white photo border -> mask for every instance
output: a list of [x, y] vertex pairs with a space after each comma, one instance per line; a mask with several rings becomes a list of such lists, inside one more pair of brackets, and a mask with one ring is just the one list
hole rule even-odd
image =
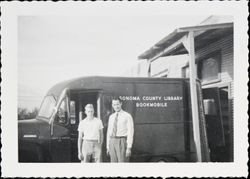
[[[1, 113], [2, 145], [1, 152], [2, 160], [1, 164], [3, 177], [76, 177], [121, 176], [127, 177], [129, 176], [180, 177], [220, 177], [247, 176], [248, 148], [247, 133], [248, 135], [248, 117], [247, 113], [248, 107], [248, 102], [247, 98], [248, 92], [247, 86], [248, 78], [247, 70], [248, 66], [248, 37], [247, 33], [248, 27], [247, 17], [248, 15], [247, 2], [242, 1], [238, 2], [226, 1], [221, 2], [210, 1], [206, 2], [55, 2], [1, 2], [1, 33], [2, 43], [1, 47], [2, 53], [1, 61], [2, 65], [2, 94], [1, 98], [2, 106]], [[45, 15], [60, 16], [71, 15], [69, 16], [93, 15], [98, 12], [101, 13], [125, 15], [179, 15], [183, 14], [196, 15], [214, 15], [232, 15], [234, 18], [234, 85], [235, 90], [234, 97], [234, 162], [230, 163], [131, 163], [117, 164], [103, 163], [99, 164], [63, 163], [18, 163], [17, 136], [17, 73], [18, 69], [17, 62], [17, 17], [21, 15], [36, 16]], [[125, 11], [129, 8], [129, 12]]]

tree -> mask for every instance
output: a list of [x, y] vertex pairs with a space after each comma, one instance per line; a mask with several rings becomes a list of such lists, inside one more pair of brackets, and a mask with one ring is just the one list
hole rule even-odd
[[31, 119], [36, 117], [38, 113], [39, 109], [35, 107], [36, 108], [33, 108], [32, 112], [29, 113], [29, 118]]
[[38, 112], [38, 108], [35, 107], [32, 111], [28, 111], [28, 109], [26, 108], [18, 108], [18, 120], [31, 119], [35, 118], [37, 116]]
[[18, 120], [22, 120], [25, 119], [25, 118], [27, 114], [27, 109], [25, 108], [18, 108]]

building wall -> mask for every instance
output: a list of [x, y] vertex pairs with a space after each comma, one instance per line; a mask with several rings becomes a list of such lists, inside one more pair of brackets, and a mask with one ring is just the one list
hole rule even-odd
[[[201, 49], [196, 52], [196, 58], [199, 59], [212, 53], [215, 51], [220, 50], [221, 52], [221, 71], [220, 75], [221, 79], [220, 81], [205, 85], [203, 85], [203, 88], [218, 87], [228, 87], [228, 101], [222, 98], [220, 98], [221, 109], [222, 115], [222, 121], [225, 137], [225, 147], [223, 150], [224, 155], [225, 153], [223, 160], [228, 161], [233, 161], [234, 159], [234, 150], [233, 152], [234, 141], [233, 137], [234, 133], [233, 115], [234, 95], [234, 64], [233, 41], [233, 34], [231, 34], [213, 43], [209, 44], [205, 47]], [[218, 151], [214, 150], [215, 154]]]
[[150, 76], [153, 77], [160, 77], [164, 76], [170, 78], [181, 78], [182, 76], [182, 67], [186, 65], [188, 61], [188, 56], [186, 55], [175, 55], [177, 56], [173, 56], [161, 57], [152, 62], [151, 63], [151, 72]]
[[[234, 79], [234, 73], [233, 68], [234, 64], [233, 55], [233, 34], [231, 34], [215, 42], [209, 44], [203, 48], [196, 51], [196, 59], [202, 60], [203, 59], [210, 54], [216, 51], [220, 51], [221, 53], [221, 66], [220, 81], [218, 81], [211, 83], [205, 84], [202, 86], [206, 88], [209, 87], [221, 87], [224, 85], [229, 85], [229, 97], [233, 99], [234, 93], [233, 87], [234, 85], [233, 81]], [[153, 77], [161, 77], [166, 76], [170, 78], [178, 78], [183, 77], [182, 71], [183, 67], [185, 67], [188, 63], [188, 56], [186, 55], [177, 55], [179, 56], [175, 56], [161, 57], [152, 62], [151, 63], [151, 69], [150, 76]], [[187, 72], [190, 69], [186, 68]], [[184, 77], [189, 77], [189, 75], [185, 76]], [[197, 69], [197, 64], [196, 67]]]
[[[220, 81], [203, 85], [204, 88], [213, 87], [221, 87], [228, 84], [229, 86], [229, 98], [233, 99], [234, 93], [234, 72], [233, 67], [234, 69], [233, 40], [233, 34], [231, 34], [215, 42], [209, 44], [203, 48], [196, 51], [196, 59], [201, 59], [210, 54], [216, 51], [221, 50], [221, 71], [220, 75], [221, 75]], [[173, 56], [161, 57], [151, 62], [150, 69], [147, 60], [142, 60], [135, 66], [129, 70], [126, 74], [126, 76], [141, 77], [148, 77], [148, 74], [150, 74], [150, 77], [160, 77], [179, 78], [183, 77], [182, 69], [188, 64], [188, 55], [179, 55], [177, 56]], [[189, 75], [185, 76], [188, 77]]]
[[121, 76], [126, 77], [148, 77], [148, 73], [149, 63], [148, 64], [147, 60], [141, 60], [139, 61], [134, 65], [124, 71], [121, 75]]
[[233, 88], [234, 72], [233, 68], [234, 64], [233, 55], [233, 34], [230, 35], [216, 42], [212, 43], [205, 47], [201, 49], [196, 52], [196, 58], [198, 59], [202, 59], [202, 57], [206, 56], [209, 54], [215, 52], [213, 51], [221, 50], [221, 81], [213, 84], [219, 85], [217, 86], [222, 85], [226, 83], [230, 83], [230, 94], [232, 98], [233, 96]]

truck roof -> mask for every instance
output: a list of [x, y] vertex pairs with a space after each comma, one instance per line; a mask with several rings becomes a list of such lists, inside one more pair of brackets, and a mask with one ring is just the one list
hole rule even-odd
[[159, 77], [155, 78], [141, 77], [117, 77], [99, 76], [84, 76], [86, 77], [81, 77], [68, 80], [58, 83], [51, 88], [47, 93], [47, 95], [50, 95], [59, 96], [61, 93], [65, 88], [72, 89], [101, 89], [101, 83], [130, 83], [157, 82], [161, 82], [167, 83], [175, 81], [185, 81], [189, 79], [185, 78], [169, 78]]

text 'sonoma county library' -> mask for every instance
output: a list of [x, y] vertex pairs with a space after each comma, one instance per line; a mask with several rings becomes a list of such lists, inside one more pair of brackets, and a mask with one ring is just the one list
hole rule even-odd
[[[138, 64], [125, 73], [126, 75], [133, 76], [156, 77], [165, 77], [170, 78], [189, 77], [189, 66], [188, 59], [190, 54], [189, 51], [190, 43], [193, 41], [196, 76], [201, 82], [203, 91], [203, 95], [207, 127], [208, 142], [209, 144], [211, 161], [226, 162], [233, 162], [233, 101], [234, 93], [233, 88], [234, 84], [233, 59], [233, 16], [211, 16], [196, 26], [178, 28], [144, 52], [138, 58]], [[193, 35], [190, 41], [189, 35], [191, 31]]]

